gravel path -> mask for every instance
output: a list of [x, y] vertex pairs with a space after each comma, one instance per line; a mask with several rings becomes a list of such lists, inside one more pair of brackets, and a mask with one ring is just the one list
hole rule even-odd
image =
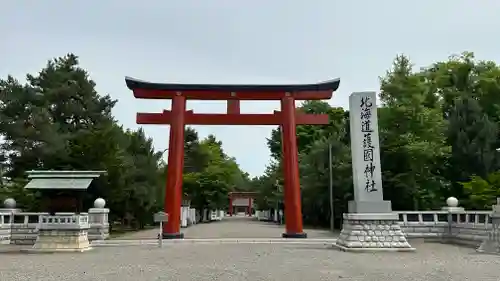
[[82, 254], [0, 254], [0, 281], [135, 281], [139, 280], [150, 281], [158, 280], [179, 281], [232, 280], [306, 281], [325, 280], [380, 281], [385, 280], [410, 281], [460, 281], [464, 280], [498, 281], [500, 274], [500, 257], [489, 255], [479, 255], [472, 249], [439, 244], [425, 244], [414, 241], [413, 245], [417, 248], [417, 253], [393, 253], [359, 254], [340, 252], [326, 246], [269, 244], [174, 244], [160, 249], [152, 246], [101, 247]]
[[[235, 217], [226, 217], [221, 221], [198, 224], [185, 229], [180, 229], [184, 234], [186, 239], [193, 238], [197, 239], [206, 238], [281, 238], [281, 236], [284, 231], [284, 225], [278, 225], [273, 223], [257, 221], [255, 218], [233, 216]], [[159, 230], [157, 229], [153, 229], [124, 235], [122, 236], [116, 237], [116, 239], [151, 239], [156, 238]], [[333, 234], [326, 230], [310, 229], [306, 229], [309, 238], [335, 238], [338, 234]]]
[[[16, 246], [0, 245], [0, 281], [135, 281], [139, 280], [150, 281], [158, 280], [175, 281], [237, 280], [302, 281], [329, 280], [376, 281], [396, 280], [401, 281], [459, 281], [464, 280], [496, 281], [500, 280], [500, 256], [477, 254], [473, 249], [441, 244], [426, 244], [421, 241], [411, 241], [412, 246], [417, 249], [417, 253], [346, 253], [335, 250], [331, 246], [322, 243], [305, 245], [297, 244], [243, 244], [197, 243], [165, 244], [162, 249], [152, 245], [130, 246], [97, 247], [89, 252], [76, 254], [72, 253], [50, 254], [20, 254]], [[187, 239], [214, 238], [279, 238], [283, 230], [283, 226], [260, 222], [248, 218], [236, 217], [217, 222], [197, 225], [184, 230]], [[140, 239], [155, 238], [157, 231], [144, 231], [117, 238]], [[333, 238], [329, 231], [315, 230], [307, 230], [310, 238]]]

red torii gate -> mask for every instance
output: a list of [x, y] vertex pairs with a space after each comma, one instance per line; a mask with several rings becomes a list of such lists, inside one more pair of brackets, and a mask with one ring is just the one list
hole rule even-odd
[[[295, 105], [295, 100], [317, 100], [330, 99], [339, 86], [339, 79], [313, 84], [281, 85], [224, 85], [153, 83], [127, 77], [125, 79], [128, 88], [132, 90], [135, 98], [144, 99], [172, 99], [172, 105], [171, 110], [165, 110], [161, 113], [137, 113], [137, 124], [170, 124], [170, 132], [166, 190], [164, 208], [170, 219], [164, 224], [163, 239], [170, 239], [183, 238], [180, 228], [180, 213], [182, 197], [182, 176], [184, 161], [184, 135], [185, 125], [281, 125], [284, 160], [284, 191], [286, 230], [283, 234], [283, 238], [306, 238], [307, 234], [303, 232], [296, 134], [296, 125], [309, 124], [315, 125], [328, 124], [329, 119], [327, 114], [314, 115], [297, 112]], [[271, 114], [240, 114], [240, 100], [281, 100], [281, 111], [275, 111]], [[217, 114], [195, 113], [191, 110], [186, 111], [186, 99], [199, 100], [227, 100], [227, 113]]]
[[231, 217], [233, 214], [233, 200], [236, 199], [248, 199], [247, 213], [250, 217], [252, 214], [252, 210], [251, 212], [252, 204], [252, 200], [255, 200], [257, 193], [255, 192], [233, 191], [235, 192], [229, 192], [229, 205], [228, 212]]

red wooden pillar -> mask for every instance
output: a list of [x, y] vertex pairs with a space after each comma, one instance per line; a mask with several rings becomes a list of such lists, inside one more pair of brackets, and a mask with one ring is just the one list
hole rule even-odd
[[284, 160], [284, 172], [285, 185], [284, 189], [285, 205], [285, 224], [286, 232], [282, 234], [284, 238], [307, 238], [307, 234], [303, 232], [303, 227], [301, 207], [301, 200], [299, 176], [298, 157], [296, 136], [295, 107], [295, 101], [293, 97], [288, 94], [281, 101], [281, 108], [283, 116], [282, 125]]
[[250, 196], [248, 199], [248, 212], [247, 212], [249, 216], [252, 216], [252, 199]]
[[163, 226], [163, 239], [174, 239], [183, 238], [183, 235], [180, 230], [182, 191], [182, 177], [184, 162], [184, 134], [185, 120], [184, 120], [186, 104], [186, 99], [179, 91], [172, 99], [172, 121], [170, 127], [169, 150], [167, 172], [167, 179], [165, 197], [165, 212], [168, 213], [168, 221]]
[[[283, 172], [283, 175], [284, 179], [286, 178], [289, 172], [288, 171], [288, 161], [285, 160], [285, 149], [283, 133], [283, 125], [280, 126], [281, 134], [281, 147], [282, 149], [281, 160]], [[279, 215], [279, 205], [277, 202], [276, 207], [276, 213], [278, 218], [274, 218], [277, 220], [275, 221], [278, 221]], [[284, 188], [282, 191], [283, 191], [284, 194]], [[277, 188], [278, 190], [278, 185]], [[285, 208], [286, 210], [286, 205]]]
[[228, 211], [230, 216], [234, 215], [233, 214], [233, 205], [232, 194], [230, 194], [229, 197], [229, 211]]

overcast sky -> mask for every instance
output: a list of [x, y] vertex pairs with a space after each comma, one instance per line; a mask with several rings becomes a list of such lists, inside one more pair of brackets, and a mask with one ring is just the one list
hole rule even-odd
[[[341, 85], [330, 102], [334, 106], [348, 107], [348, 95], [354, 91], [378, 90], [378, 79], [391, 65], [392, 60], [399, 52], [409, 55], [417, 66], [425, 66], [435, 61], [445, 59], [451, 54], [473, 50], [479, 58], [500, 61], [500, 1], [444, 0], [381, 0], [377, 1], [359, 0], [342, 1], [336, 0], [254, 0], [250, 1], [224, 0], [192, 0], [132, 1], [126, 0], [44, 1], [0, 0], [0, 77], [12, 74], [21, 79], [27, 72], [35, 72], [43, 67], [48, 59], [71, 52], [79, 56], [83, 67], [88, 69], [100, 93], [107, 93], [119, 101], [113, 113], [125, 127], [136, 128], [135, 112], [158, 112], [171, 106], [169, 102], [145, 101], [135, 100], [125, 85], [124, 76], [130, 76], [145, 80], [159, 82], [209, 83], [253, 83], [314, 82], [340, 77]], [[260, 175], [269, 161], [269, 152], [265, 142], [273, 127], [196, 126], [202, 137], [212, 133], [222, 140], [226, 152], [236, 158], [241, 167], [252, 175]], [[145, 129], [158, 150], [168, 148], [168, 127], [148, 125]], [[272, 102], [242, 102], [242, 112], [269, 113], [280, 105]], [[225, 112], [225, 102], [191, 102], [187, 106], [197, 112]]]

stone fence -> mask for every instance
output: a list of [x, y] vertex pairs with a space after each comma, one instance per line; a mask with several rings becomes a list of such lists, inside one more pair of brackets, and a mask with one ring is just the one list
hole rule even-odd
[[[6, 212], [5, 210], [0, 210], [0, 244], [33, 245], [37, 238], [40, 225], [42, 216], [47, 216], [48, 213], [11, 212]], [[89, 241], [98, 240], [103, 240], [109, 238], [109, 225], [107, 217], [110, 209], [102, 208], [90, 208], [88, 215], [88, 225], [89, 223], [88, 237]]]
[[[33, 245], [36, 241], [41, 223], [44, 223], [40, 217], [49, 215], [48, 213], [38, 212], [23, 212], [19, 209], [0, 209], [0, 244]], [[109, 209], [105, 208], [92, 208], [84, 215], [88, 215], [88, 223], [89, 227], [88, 234], [88, 240], [90, 241], [107, 239], [109, 236], [109, 230], [110, 228], [108, 220]], [[181, 227], [188, 227], [196, 223], [196, 209], [184, 206], [181, 209]], [[219, 221], [223, 219], [224, 215], [224, 211], [217, 210], [211, 211], [206, 210], [205, 215], [207, 221]], [[58, 213], [55, 215], [65, 215], [65, 213]], [[67, 214], [75, 215], [72, 212]]]
[[435, 239], [444, 242], [474, 246], [479, 246], [483, 240], [487, 239], [488, 233], [492, 227], [491, 211], [398, 211], [400, 226], [408, 238], [418, 238]]
[[[448, 206], [436, 211], [393, 211], [399, 215], [399, 223], [407, 238], [423, 238], [447, 243], [451, 243], [477, 247], [487, 238], [493, 227], [492, 222], [492, 211], [467, 211], [460, 207], [457, 207], [458, 201], [452, 197], [447, 200]], [[268, 221], [272, 220], [277, 223], [277, 213], [273, 214], [268, 210], [261, 210], [256, 212], [257, 219], [263, 221]]]

